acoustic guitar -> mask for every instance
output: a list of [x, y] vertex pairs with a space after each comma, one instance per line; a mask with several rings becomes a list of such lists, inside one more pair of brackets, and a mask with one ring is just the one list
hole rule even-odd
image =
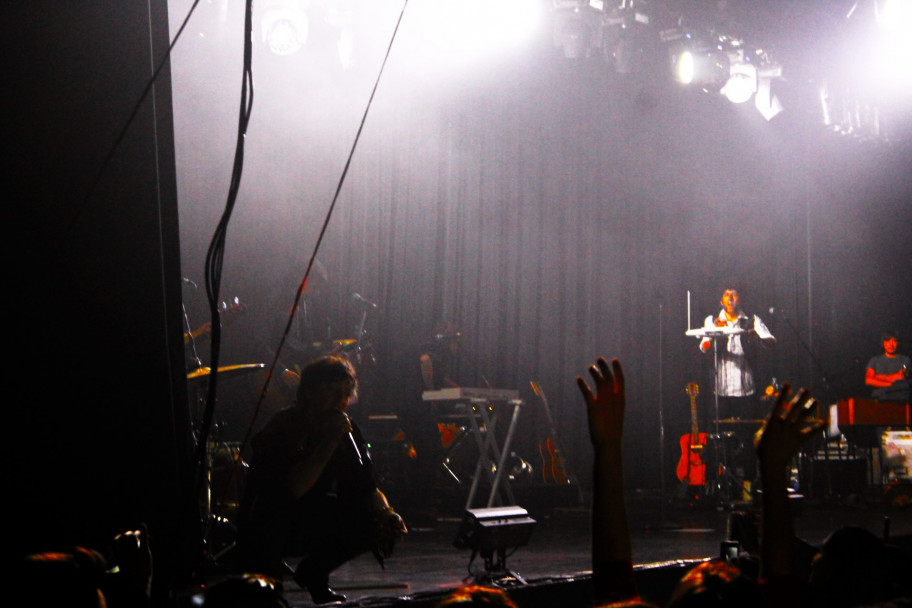
[[677, 466], [677, 475], [679, 480], [693, 486], [703, 486], [706, 482], [706, 465], [700, 457], [707, 440], [707, 434], [699, 432], [697, 421], [696, 397], [699, 392], [699, 386], [692, 382], [687, 384], [686, 391], [690, 398], [691, 418], [691, 433], [686, 433], [680, 438], [681, 458]]
[[541, 458], [542, 481], [546, 483], [567, 484], [571, 483], [571, 478], [565, 467], [563, 459], [555, 437], [556, 432], [554, 423], [547, 400], [542, 389], [534, 380], [530, 382], [534, 393], [541, 400], [551, 435], [539, 443], [539, 451]]

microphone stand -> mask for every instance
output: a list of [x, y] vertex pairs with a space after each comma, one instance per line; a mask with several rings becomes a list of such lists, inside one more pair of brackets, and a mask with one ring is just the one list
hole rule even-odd
[[664, 528], [665, 520], [666, 488], [665, 471], [665, 433], [663, 405], [663, 334], [662, 330], [663, 324], [663, 304], [660, 300], [659, 305], [659, 336], [658, 345], [659, 397], [658, 409], [659, 419], [659, 443], [660, 465], [660, 522]]
[[184, 326], [188, 341], [190, 345], [196, 370], [202, 368], [202, 362], [197, 352], [195, 340], [189, 320], [185, 305], [182, 302], [182, 310]]
[[[824, 370], [819, 361], [810, 347], [802, 338], [797, 329], [792, 324], [786, 315], [780, 315], [787, 326], [803, 349], [809, 356], [813, 365], [821, 375], [824, 387], [824, 395], [828, 397], [829, 391], [829, 374]], [[832, 498], [833, 494], [833, 487], [830, 466], [824, 466], [824, 476], [826, 487], [826, 498]], [[820, 432], [822, 435], [825, 462], [829, 463], [831, 459], [829, 445], [828, 428], [824, 428]], [[803, 450], [799, 452], [799, 462], [807, 458], [802, 458]], [[813, 378], [811, 378], [809, 389], [813, 389]], [[810, 484], [811, 494], [813, 493], [813, 484]], [[811, 463], [815, 462], [812, 456]]]
[[724, 506], [731, 498], [731, 489], [726, 487], [731, 484], [728, 453], [723, 436], [720, 431], [720, 418], [718, 384], [719, 375], [718, 370], [718, 341], [722, 336], [712, 336], [713, 352], [713, 368], [714, 420], [715, 454], [717, 463], [721, 462], [721, 475], [720, 466], [716, 465], [716, 489], [720, 501]]
[[663, 303], [660, 299], [659, 304], [658, 360], [659, 383], [658, 387], [659, 397], [658, 405], [659, 425], [660, 483], [660, 523], [656, 529], [663, 530], [671, 530], [680, 529], [680, 525], [666, 522], [666, 501], [665, 450], [665, 436], [663, 384]]

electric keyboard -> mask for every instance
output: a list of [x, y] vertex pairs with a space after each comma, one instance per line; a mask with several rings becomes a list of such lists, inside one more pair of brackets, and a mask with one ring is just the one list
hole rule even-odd
[[737, 327], [732, 327], [724, 326], [720, 327], [712, 326], [706, 326], [704, 327], [690, 329], [685, 332], [685, 335], [692, 337], [710, 338], [712, 337], [738, 335], [749, 333], [753, 330], [749, 329], [744, 329]]
[[423, 401], [445, 401], [468, 400], [502, 401], [506, 402], [520, 399], [518, 390], [486, 388], [456, 387], [454, 388], [448, 388], [432, 391], [424, 391], [422, 395]]

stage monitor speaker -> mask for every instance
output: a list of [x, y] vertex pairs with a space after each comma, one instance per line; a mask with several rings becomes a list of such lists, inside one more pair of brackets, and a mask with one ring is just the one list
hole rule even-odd
[[525, 509], [517, 506], [474, 509], [467, 509], [458, 530], [454, 545], [461, 549], [469, 549], [482, 555], [487, 555], [527, 545], [536, 522]]

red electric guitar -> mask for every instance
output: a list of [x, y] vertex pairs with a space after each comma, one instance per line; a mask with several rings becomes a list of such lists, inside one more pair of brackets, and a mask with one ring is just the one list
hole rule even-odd
[[706, 466], [700, 456], [707, 441], [707, 435], [698, 431], [696, 404], [696, 397], [699, 391], [698, 385], [692, 382], [686, 385], [686, 391], [690, 398], [691, 418], [691, 432], [683, 434], [680, 440], [681, 452], [681, 458], [677, 467], [677, 475], [679, 480], [693, 486], [703, 486], [706, 482]]

